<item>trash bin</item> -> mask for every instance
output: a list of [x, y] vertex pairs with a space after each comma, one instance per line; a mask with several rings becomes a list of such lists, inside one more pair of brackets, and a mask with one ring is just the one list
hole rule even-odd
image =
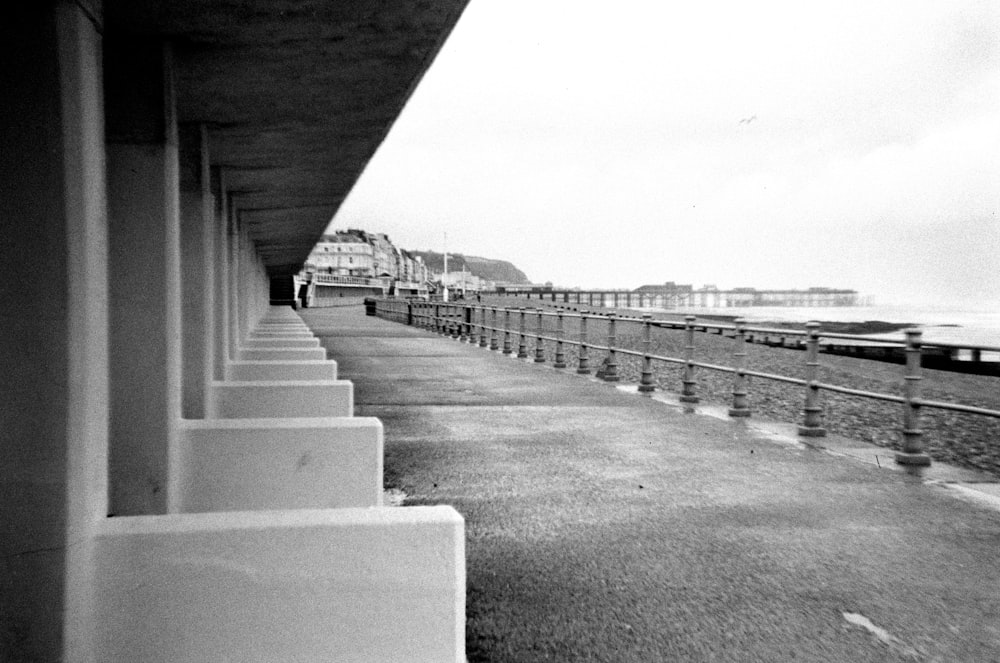
[[364, 303], [367, 316], [376, 316], [376, 300], [369, 297], [364, 299]]

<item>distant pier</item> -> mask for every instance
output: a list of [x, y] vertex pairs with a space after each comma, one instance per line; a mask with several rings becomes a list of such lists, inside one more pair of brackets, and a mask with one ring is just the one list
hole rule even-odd
[[800, 290], [760, 290], [753, 288], [738, 288], [722, 290], [709, 286], [697, 289], [687, 286], [668, 283], [663, 285], [643, 286], [634, 290], [592, 290], [566, 289], [535, 285], [497, 285], [496, 294], [502, 296], [513, 296], [592, 306], [635, 308], [677, 309], [682, 308], [744, 308], [760, 306], [795, 307], [844, 307], [857, 306], [859, 302], [858, 292], [854, 290], [817, 287]]

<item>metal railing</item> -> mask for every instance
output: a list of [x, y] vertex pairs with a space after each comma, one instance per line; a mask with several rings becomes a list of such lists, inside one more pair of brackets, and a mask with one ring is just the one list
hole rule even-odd
[[[502, 348], [503, 354], [513, 355], [517, 336], [516, 357], [545, 363], [545, 342], [554, 344], [554, 368], [566, 368], [565, 345], [578, 347], [576, 373], [589, 375], [592, 350], [605, 353], [599, 376], [607, 382], [619, 381], [618, 355], [633, 356], [642, 361], [638, 390], [645, 393], [654, 392], [653, 361], [682, 366], [680, 402], [699, 403], [697, 369], [733, 374], [730, 417], [749, 417], [749, 376], [804, 387], [802, 423], [798, 426], [798, 434], [805, 437], [825, 437], [820, 393], [824, 391], [902, 405], [902, 450], [896, 453], [896, 462], [908, 465], [929, 465], [930, 459], [923, 447], [920, 408], [932, 408], [1000, 419], [998, 410], [921, 398], [922, 331], [906, 329], [904, 341], [892, 341], [881, 337], [822, 332], [819, 323], [809, 322], [804, 330], [749, 327], [738, 317], [732, 325], [697, 322], [695, 316], [686, 315], [683, 323], [653, 319], [649, 313], [638, 318], [607, 313], [574, 312], [450, 303], [381, 299], [376, 303], [376, 315], [496, 350]], [[905, 349], [901, 396], [852, 388], [819, 381], [819, 347], [821, 338], [866, 341]], [[782, 346], [789, 337], [804, 349], [803, 379], [746, 368], [746, 342], [749, 334], [780, 337]], [[696, 360], [695, 331], [732, 335], [732, 366], [724, 366]], [[661, 356], [651, 353], [653, 327], [684, 330], [684, 357]], [[641, 324], [641, 351], [619, 346], [617, 340], [617, 323]], [[593, 343], [588, 336], [588, 321], [601, 320], [606, 324], [606, 345]], [[958, 348], [1000, 353], [1000, 347], [933, 343], [934, 347]], [[565, 320], [578, 319], [577, 338], [566, 337]], [[546, 333], [544, 318], [556, 318], [553, 333]], [[529, 338], [535, 343], [534, 354], [529, 356]], [[529, 330], [529, 319], [533, 317], [533, 330]]]

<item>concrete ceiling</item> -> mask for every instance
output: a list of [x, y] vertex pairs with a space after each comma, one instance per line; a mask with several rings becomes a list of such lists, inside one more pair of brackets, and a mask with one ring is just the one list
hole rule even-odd
[[387, 133], [469, 0], [418, 0], [405, 2], [370, 0], [104, 0], [106, 34], [167, 39], [173, 46], [179, 121], [207, 123], [212, 165], [221, 166], [241, 222], [248, 227], [271, 275], [296, 272]]

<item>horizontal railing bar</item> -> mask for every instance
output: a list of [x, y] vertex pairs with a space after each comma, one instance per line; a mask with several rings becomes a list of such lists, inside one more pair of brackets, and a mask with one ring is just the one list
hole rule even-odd
[[803, 386], [809, 384], [806, 380], [784, 376], [745, 369], [739, 372], [745, 375], [754, 377]]
[[812, 385], [822, 390], [838, 393], [897, 403], [906, 403], [905, 398], [893, 395], [872, 392], [824, 383], [817, 382]]
[[948, 403], [939, 401], [931, 401], [919, 399], [914, 402], [919, 406], [953, 411], [970, 414], [1000, 418], [1000, 411], [965, 405]]

